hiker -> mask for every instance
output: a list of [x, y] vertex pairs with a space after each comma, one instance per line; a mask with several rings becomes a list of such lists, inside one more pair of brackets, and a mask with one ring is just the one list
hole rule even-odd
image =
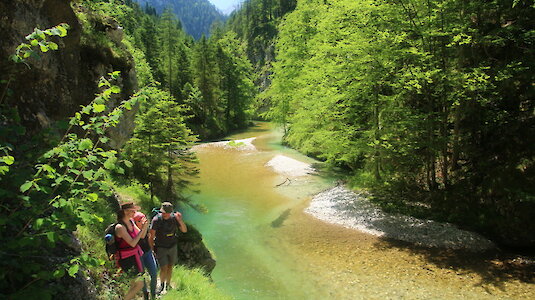
[[144, 283], [143, 278], [143, 266], [141, 260], [143, 252], [138, 243], [142, 237], [146, 235], [149, 225], [147, 218], [142, 218], [140, 223], [141, 229], [134, 223], [132, 219], [139, 208], [133, 202], [121, 203], [121, 208], [117, 213], [117, 220], [118, 224], [115, 227], [115, 242], [117, 246], [117, 253], [115, 254], [118, 264], [121, 268], [126, 276], [131, 279], [131, 286], [123, 299], [128, 300], [133, 299], [138, 292], [142, 289]]
[[169, 289], [172, 272], [173, 267], [177, 259], [177, 240], [176, 233], [177, 229], [184, 233], [188, 231], [180, 213], [178, 212], [173, 213], [173, 205], [169, 202], [163, 202], [160, 209], [160, 213], [153, 218], [150, 228], [149, 235], [149, 243], [152, 249], [155, 251], [158, 262], [160, 266], [160, 284], [159, 293], [165, 293]]
[[[157, 275], [158, 267], [155, 259], [154, 254], [149, 244], [149, 240], [148, 235], [145, 234], [140, 240], [138, 244], [144, 252], [142, 257], [142, 261], [143, 265], [148, 272], [150, 276], [150, 299], [155, 299], [156, 295]], [[142, 225], [141, 223], [143, 219], [147, 220], [146, 219], [145, 215], [139, 211], [134, 214], [133, 219], [137, 227], [141, 227]], [[143, 288], [145, 297], [145, 299], [148, 299], [147, 294], [148, 293], [146, 283]]]

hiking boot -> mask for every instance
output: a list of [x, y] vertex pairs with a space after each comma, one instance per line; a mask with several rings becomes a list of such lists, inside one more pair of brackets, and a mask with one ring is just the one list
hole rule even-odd
[[159, 287], [156, 290], [156, 294], [158, 295], [162, 294], [162, 293], [165, 289], [165, 283], [160, 283]]

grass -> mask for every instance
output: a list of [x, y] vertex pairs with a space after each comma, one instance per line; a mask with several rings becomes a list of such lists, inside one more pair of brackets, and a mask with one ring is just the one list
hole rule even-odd
[[229, 300], [233, 298], [227, 295], [218, 290], [214, 283], [210, 281], [209, 277], [207, 277], [201, 269], [191, 269], [181, 266], [175, 266], [172, 278], [172, 285], [176, 287], [168, 291], [161, 299], [166, 300], [178, 299], [185, 300], [196, 300], [200, 299], [207, 300]]
[[228, 145], [232, 147], [240, 147], [245, 145], [245, 143], [241, 142], [232, 141], [228, 142]]

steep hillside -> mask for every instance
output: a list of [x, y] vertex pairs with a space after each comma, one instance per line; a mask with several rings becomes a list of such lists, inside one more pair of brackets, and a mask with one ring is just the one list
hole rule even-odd
[[207, 0], [135, 0], [143, 7], [148, 5], [156, 9], [157, 13], [162, 13], [166, 8], [170, 8], [177, 16], [180, 20], [186, 32], [192, 35], [195, 39], [199, 39], [203, 34], [208, 35], [211, 27], [214, 22], [224, 22], [226, 18], [214, 5]]
[[[100, 77], [112, 71], [122, 71], [122, 82], [123, 98], [132, 94], [137, 85], [132, 57], [124, 48], [120, 38], [112, 38], [123, 34], [117, 23], [101, 20], [91, 20], [96, 35], [102, 36], [102, 39], [109, 39], [110, 43], [105, 46], [88, 39], [75, 13], [68, 2], [57, 0], [23, 0], [17, 1], [0, 2], [0, 9], [3, 16], [0, 20], [0, 34], [3, 40], [0, 50], [0, 57], [6, 58], [13, 54], [15, 49], [36, 26], [45, 29], [61, 23], [67, 23], [70, 27], [67, 37], [58, 41], [60, 51], [47, 53], [40, 59], [33, 60], [30, 67], [14, 64], [5, 58], [0, 61], [1, 89], [10, 93], [2, 101], [16, 108], [28, 135], [51, 125], [56, 121], [72, 116], [81, 106], [89, 103], [97, 91], [97, 82]], [[123, 143], [131, 130], [133, 119], [127, 124], [122, 124], [130, 129], [120, 129], [122, 137], [117, 136], [117, 144]]]

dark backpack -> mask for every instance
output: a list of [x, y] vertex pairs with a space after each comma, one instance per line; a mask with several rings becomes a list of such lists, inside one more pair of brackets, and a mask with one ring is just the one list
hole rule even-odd
[[105, 247], [108, 258], [110, 258], [117, 253], [117, 248], [118, 248], [115, 241], [115, 228], [118, 223], [111, 223], [106, 229], [104, 234], [105, 236], [105, 243], [106, 241]]

